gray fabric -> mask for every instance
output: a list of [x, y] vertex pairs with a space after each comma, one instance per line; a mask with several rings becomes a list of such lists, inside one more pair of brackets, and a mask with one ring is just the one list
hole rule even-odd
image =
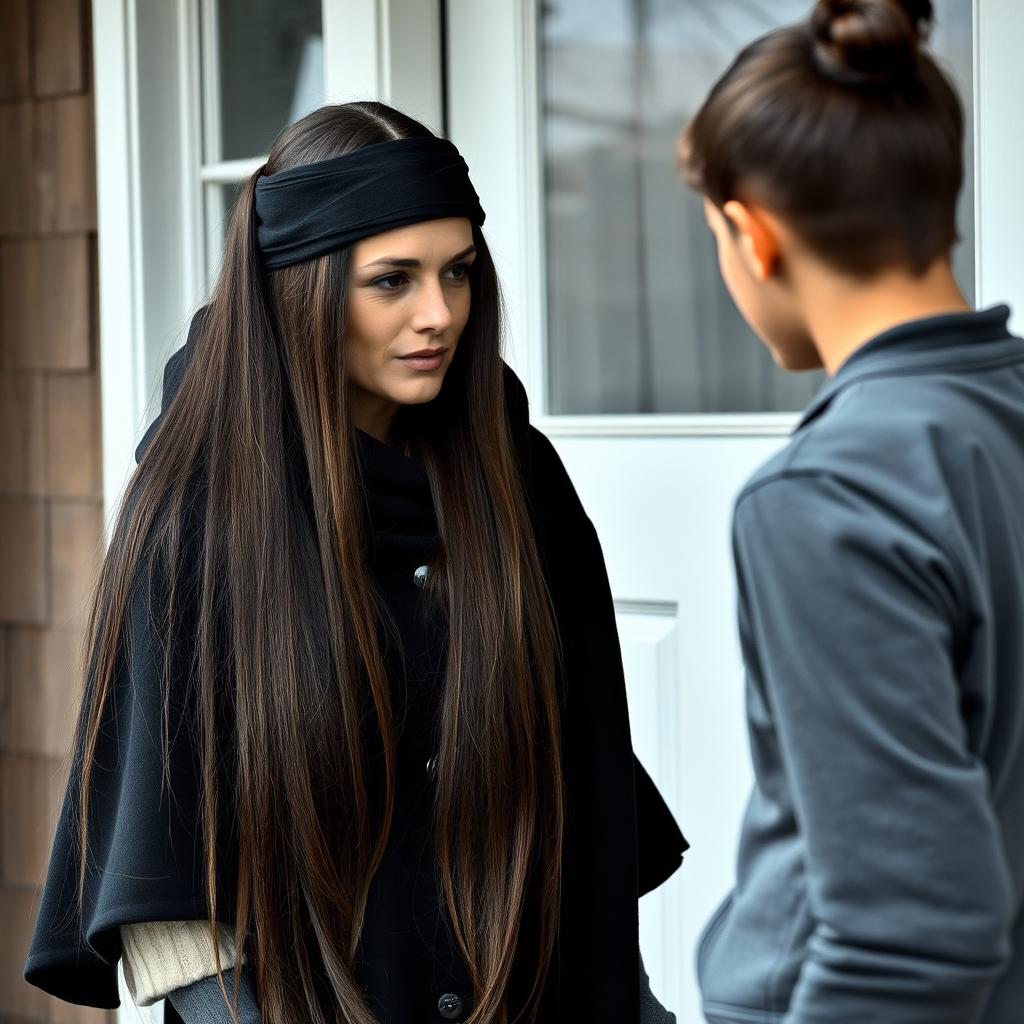
[[[217, 977], [211, 976], [169, 993], [168, 999], [184, 1024], [231, 1024], [232, 1017]], [[238, 1024], [260, 1024], [260, 1016], [249, 972], [243, 971], [240, 982], [238, 1002]], [[229, 996], [233, 996], [234, 970], [229, 970], [223, 974], [225, 988]]]
[[665, 1008], [651, 990], [649, 977], [646, 971], [641, 956], [640, 967], [640, 1003], [639, 1024], [675, 1024], [676, 1016]]
[[738, 498], [734, 531], [741, 641], [747, 672], [748, 725], [756, 781], [743, 826], [736, 888], [702, 936], [698, 965], [707, 1019], [718, 1024], [1020, 1024], [1024, 1010], [1024, 369], [1024, 342], [1008, 336], [1004, 309], [918, 321], [874, 340], [851, 359], [810, 409], [788, 447], [758, 473]]

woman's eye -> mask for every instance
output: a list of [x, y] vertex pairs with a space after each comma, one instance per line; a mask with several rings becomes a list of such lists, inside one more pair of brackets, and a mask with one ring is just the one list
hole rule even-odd
[[465, 263], [461, 264], [457, 264], [449, 268], [448, 275], [452, 280], [461, 282], [469, 279], [470, 264]]
[[371, 284], [386, 291], [395, 290], [402, 286], [405, 282], [405, 275], [401, 273], [395, 273], [376, 278]]

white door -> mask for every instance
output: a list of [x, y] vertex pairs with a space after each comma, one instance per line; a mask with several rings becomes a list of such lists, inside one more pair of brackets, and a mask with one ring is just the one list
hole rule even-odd
[[[555, 440], [602, 538], [618, 608], [637, 747], [694, 846], [681, 873], [642, 906], [642, 943], [656, 990], [685, 1023], [699, 1020], [691, 966], [696, 933], [731, 880], [738, 821], [749, 782], [728, 548], [728, 517], [732, 498], [749, 472], [780, 445], [813, 385], [780, 377], [740, 326], [716, 280], [712, 252], [693, 200], [672, 177], [672, 140], [698, 96], [741, 43], [786, 18], [804, 15], [812, 0], [358, 0], [92, 0], [99, 202], [100, 297], [106, 509], [115, 508], [165, 362], [215, 269], [231, 196], [288, 116], [320, 101], [373, 97], [397, 104], [452, 137], [465, 153], [489, 216], [486, 228], [509, 298], [514, 364], [530, 390], [535, 420]], [[939, 48], [950, 57], [978, 126], [963, 220], [962, 279], [984, 302], [1024, 299], [1024, 267], [1017, 253], [1024, 223], [1017, 181], [1024, 158], [1016, 98], [1024, 94], [1024, 20], [1015, 17], [1017, 0], [941, 0]]]
[[[778, 25], [807, 16], [810, 0], [515, 0], [448, 0], [448, 133], [466, 156], [488, 217], [485, 228], [507, 291], [513, 344], [509, 359], [528, 385], [535, 422], [554, 440], [601, 537], [617, 606], [636, 749], [674, 811], [692, 847], [679, 874], [641, 904], [641, 944], [655, 991], [684, 1023], [701, 1019], [693, 965], [698, 932], [732, 882], [739, 823], [750, 783], [729, 543], [730, 507], [743, 482], [783, 441], [821, 379], [788, 377], [777, 370], [734, 311], [722, 287], [700, 204], [675, 177], [673, 143], [696, 103], [742, 45]], [[970, 140], [957, 269], [967, 294], [976, 295], [975, 76], [978, 12], [968, 0], [939, 0], [934, 47], [955, 75], [966, 100]], [[982, 3], [987, 39], [1005, 55], [991, 60], [1005, 72], [1012, 54], [1010, 4]], [[987, 252], [1002, 265], [1013, 236], [992, 216]], [[983, 91], [982, 122], [997, 123], [1003, 99]], [[992, 174], [987, 201], [1018, 198]], [[985, 300], [1015, 297], [987, 290]]]

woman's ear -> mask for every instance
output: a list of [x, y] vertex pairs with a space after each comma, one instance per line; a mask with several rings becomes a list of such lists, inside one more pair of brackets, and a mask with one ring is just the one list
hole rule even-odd
[[750, 273], [759, 283], [764, 283], [773, 275], [779, 260], [781, 249], [779, 236], [771, 218], [757, 207], [748, 206], [737, 200], [730, 200], [723, 205], [722, 212], [734, 235], [739, 252]]

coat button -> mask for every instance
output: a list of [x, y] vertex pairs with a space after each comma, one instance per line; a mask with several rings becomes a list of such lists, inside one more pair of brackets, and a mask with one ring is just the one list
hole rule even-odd
[[444, 1020], [453, 1021], [457, 1020], [461, 1016], [463, 1009], [463, 1001], [459, 996], [453, 993], [446, 993], [439, 998], [438, 1007], [439, 1014]]
[[414, 581], [418, 587], [423, 588], [426, 586], [430, 575], [430, 568], [426, 565], [422, 565], [415, 570], [414, 575]]
[[436, 779], [438, 767], [438, 759], [436, 754], [427, 760], [426, 765], [426, 772], [429, 778]]

